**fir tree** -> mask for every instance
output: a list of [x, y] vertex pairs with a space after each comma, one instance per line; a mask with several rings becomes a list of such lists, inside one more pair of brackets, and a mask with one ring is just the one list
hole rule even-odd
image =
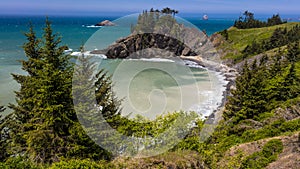
[[236, 90], [232, 90], [231, 92], [232, 94], [233, 95], [228, 98], [228, 102], [226, 105], [226, 110], [224, 113], [224, 118], [227, 120], [233, 117], [241, 118], [245, 118], [243, 114], [238, 114], [243, 107], [243, 103], [245, 100], [244, 94], [246, 93], [249, 87], [248, 81], [249, 82], [250, 80], [250, 71], [248, 63], [246, 61], [243, 66], [243, 69], [240, 76], [237, 77], [236, 82]]
[[27, 59], [26, 61], [24, 60], [21, 61], [22, 65], [22, 69], [28, 73], [28, 75], [24, 75], [12, 74], [13, 77], [21, 86], [20, 90], [15, 92], [16, 94], [16, 99], [17, 105], [10, 104], [9, 107], [15, 111], [11, 115], [10, 123], [8, 120], [6, 124], [11, 124], [5, 127], [9, 127], [11, 135], [11, 141], [14, 146], [14, 148], [11, 153], [13, 154], [25, 153], [27, 145], [26, 144], [25, 133], [32, 129], [33, 126], [31, 121], [34, 115], [32, 111], [37, 104], [38, 98], [35, 97], [38, 88], [37, 85], [39, 81], [38, 79], [38, 72], [42, 70], [42, 59], [40, 51], [40, 40], [37, 38], [35, 33], [31, 24], [30, 25], [29, 32], [25, 34], [27, 41], [23, 46]]
[[[73, 86], [73, 95], [75, 98], [74, 102], [75, 104], [75, 109], [82, 125], [86, 131], [81, 130], [82, 133], [88, 131], [89, 136], [103, 144], [108, 135], [112, 133], [111, 128], [102, 124], [109, 124], [113, 129], [117, 128], [119, 124], [121, 119], [120, 112], [119, 108], [120, 102], [114, 95], [112, 91], [112, 83], [110, 77], [105, 73], [103, 69], [97, 72], [95, 68], [95, 64], [91, 63], [91, 57], [85, 56], [83, 55], [77, 58], [78, 62], [74, 73]], [[81, 133], [80, 139], [77, 139], [83, 142], [86, 146], [81, 148], [81, 151], [89, 152], [98, 156], [98, 158], [109, 158], [111, 154], [98, 146], [88, 137], [82, 137], [85, 135]]]
[[20, 136], [13, 141], [21, 148], [14, 153], [23, 153], [27, 154], [29, 158], [36, 162], [51, 162], [58, 161], [60, 157], [64, 156], [70, 148], [68, 144], [69, 128], [76, 117], [72, 108], [71, 91], [71, 85], [72, 65], [69, 61], [70, 57], [63, 54], [63, 48], [58, 46], [61, 39], [52, 33], [51, 24], [47, 18], [44, 33], [44, 40], [41, 47], [39, 45], [41, 41], [37, 39], [31, 26], [29, 33], [26, 34], [28, 41], [24, 46], [24, 50], [28, 59], [27, 61], [22, 61], [23, 69], [28, 72], [29, 75], [22, 76], [18, 75], [13, 75], [15, 80], [21, 84], [21, 90], [17, 94], [17, 105], [9, 105], [14, 111], [13, 115], [15, 116], [18, 125], [14, 134]]
[[283, 86], [282, 91], [282, 96], [284, 97], [284, 101], [285, 100], [291, 99], [297, 97], [300, 93], [300, 79], [297, 75], [296, 72], [295, 63], [292, 63], [290, 66], [290, 67], [287, 74], [284, 79], [284, 81], [282, 85]]
[[[23, 46], [25, 52], [28, 59], [21, 61], [22, 67], [29, 74], [25, 75], [12, 74], [14, 78], [21, 86], [20, 91], [16, 92], [17, 104], [12, 104], [9, 106], [14, 112], [5, 119], [5, 126], [9, 131], [9, 137], [5, 140], [12, 149], [8, 152], [3, 148], [3, 154], [9, 154], [5, 156], [23, 154], [34, 162], [43, 163], [51, 163], [59, 160], [63, 157], [68, 158], [74, 157], [98, 159], [106, 159], [110, 158], [110, 154], [105, 151], [92, 140], [88, 136], [78, 121], [73, 105], [72, 88], [73, 64], [69, 61], [71, 57], [63, 53], [64, 47], [59, 47], [60, 38], [52, 32], [51, 23], [46, 19], [46, 26], [44, 30], [43, 41], [37, 38], [31, 25], [29, 32], [25, 34], [28, 40]], [[97, 99], [97, 103], [103, 108], [101, 112], [108, 119], [119, 116], [118, 107], [119, 103], [111, 92], [111, 80], [103, 72], [99, 72], [94, 79], [96, 88], [93, 92]], [[3, 126], [1, 123], [1, 135], [3, 135]], [[113, 119], [112, 121], [116, 126], [117, 124]], [[84, 59], [80, 61], [86, 62]]]
[[286, 57], [289, 63], [294, 63], [300, 60], [300, 53], [299, 42], [294, 42], [296, 43], [289, 44], [288, 47], [288, 52]]
[[[0, 161], [4, 161], [4, 160], [7, 156], [6, 148], [7, 144], [6, 142], [7, 138], [6, 137], [7, 135], [5, 131], [4, 124], [3, 125], [4, 120], [2, 119], [2, 115], [0, 114]], [[0, 112], [1, 114], [5, 109], [5, 107], [4, 106], [0, 106]]]

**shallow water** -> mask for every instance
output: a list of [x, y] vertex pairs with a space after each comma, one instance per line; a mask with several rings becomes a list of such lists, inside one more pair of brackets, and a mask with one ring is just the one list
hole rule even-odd
[[[42, 29], [44, 25], [45, 17], [37, 16], [0, 16], [0, 100], [0, 105], [7, 105], [10, 103], [15, 103], [15, 96], [14, 91], [18, 90], [19, 86], [12, 78], [11, 73], [23, 74], [20, 64], [17, 60], [26, 59], [22, 47], [26, 39], [23, 34], [28, 30], [28, 22], [32, 22], [37, 33], [38, 37], [40, 37], [42, 33]], [[161, 72], [153, 70], [147, 70], [140, 73], [132, 79], [132, 83], [129, 89], [130, 97], [133, 103], [132, 104], [141, 112], [148, 112], [145, 110], [149, 110], [157, 112], [178, 110], [178, 108], [171, 105], [179, 105], [180, 100], [176, 97], [184, 98], [178, 91], [178, 87], [171, 87], [176, 84], [172, 82], [172, 77]], [[114, 30], [118, 27], [103, 28], [93, 28], [87, 27], [106, 19], [113, 20], [118, 18], [116, 17], [50, 17], [54, 31], [59, 33], [62, 37], [62, 45], [66, 45], [75, 50], [77, 49], [89, 39], [93, 34], [102, 29], [101, 38], [100, 42], [96, 46], [86, 45], [92, 49], [105, 46], [106, 46], [115, 40], [128, 34], [128, 28], [120, 29], [118, 33]], [[222, 21], [212, 19], [209, 21], [203, 21], [199, 19], [192, 18], [190, 21], [201, 29], [205, 29], [209, 35], [215, 32], [226, 28], [232, 25], [232, 19], [222, 19]], [[201, 88], [206, 89], [207, 74], [199, 70], [193, 70], [196, 81], [192, 86], [187, 84], [183, 85], [180, 85], [182, 90], [186, 91], [187, 95], [184, 100], [192, 96], [187, 96], [195, 91], [193, 88], [198, 85]], [[166, 107], [150, 106], [162, 102], [162, 101], [157, 98], [162, 98], [167, 97]], [[190, 105], [196, 109], [200, 109], [201, 102], [196, 106], [192, 105], [196, 102], [192, 100]], [[159, 90], [154, 90], [148, 94], [151, 88], [150, 84], [155, 88], [161, 89]], [[148, 79], [158, 78], [151, 84]], [[179, 106], [181, 108], [185, 110], [191, 106]], [[141, 87], [138, 91], [144, 91], [139, 93], [135, 91], [137, 87]], [[179, 75], [183, 78], [185, 76], [189, 77], [192, 75]], [[140, 98], [144, 98], [149, 101], [144, 102]], [[12, 110], [6, 109], [5, 113], [8, 113]], [[159, 65], [166, 63], [150, 63]], [[111, 68], [116, 67], [111, 64], [109, 64]], [[127, 112], [131, 112], [130, 108], [126, 111]], [[209, 93], [204, 91], [198, 91], [200, 92]], [[142, 86], [139, 86], [142, 81]], [[143, 85], [148, 84], [148, 86], [143, 86]], [[129, 66], [132, 67], [131, 62]], [[121, 93], [122, 96], [126, 94]], [[185, 18], [189, 21], [188, 17]]]
[[121, 106], [123, 115], [129, 115], [134, 118], [137, 114], [142, 115], [150, 119], [153, 119], [158, 116], [165, 113], [183, 110], [184, 111], [194, 111], [203, 116], [201, 117], [208, 116], [218, 105], [222, 99], [224, 80], [214, 72], [211, 72], [201, 68], [191, 68], [185, 65], [185, 62], [181, 61], [169, 62], [160, 61], [130, 60], [105, 60], [101, 62], [100, 67], [108, 70], [111, 74], [114, 85], [113, 89], [118, 98], [124, 99]]

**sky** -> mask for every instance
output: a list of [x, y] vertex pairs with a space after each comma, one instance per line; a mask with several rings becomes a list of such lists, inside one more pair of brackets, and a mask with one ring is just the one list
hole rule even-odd
[[27, 14], [32, 15], [88, 15], [110, 13], [126, 13], [141, 12], [142, 10], [152, 8], [150, 7], [161, 9], [165, 7], [169, 7], [173, 9], [177, 9], [181, 13], [232, 13], [230, 14], [239, 13], [248, 10], [255, 13], [267, 14], [271, 13], [272, 14], [278, 13], [283, 14], [300, 14], [300, 0], [105, 0], [107, 1], [101, 0], [0, 0], [0, 14], [21, 15]]

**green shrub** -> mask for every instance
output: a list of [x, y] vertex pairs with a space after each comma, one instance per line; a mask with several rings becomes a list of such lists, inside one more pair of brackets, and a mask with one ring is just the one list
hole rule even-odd
[[298, 120], [294, 120], [288, 121], [282, 124], [279, 128], [282, 132], [286, 132], [291, 131], [289, 132], [299, 131], [300, 129], [300, 119], [296, 119]]
[[22, 157], [18, 157], [20, 156], [16, 157], [13, 157], [6, 160], [5, 162], [1, 163], [0, 164], [0, 168], [3, 169], [37, 169], [41, 168], [37, 166], [31, 162], [26, 159]]
[[281, 153], [283, 149], [283, 145], [281, 141], [282, 140], [274, 139], [272, 140], [271, 140], [264, 145], [262, 151], [256, 152], [251, 155], [247, 157], [242, 161], [242, 165], [241, 168], [252, 169], [264, 168], [265, 167], [270, 163], [276, 160], [278, 155], [279, 154]]
[[94, 161], [87, 159], [80, 160], [76, 159], [72, 159], [70, 160], [64, 160], [53, 164], [50, 168], [51, 169], [110, 169], [114, 168], [113, 166], [104, 162], [101, 162], [97, 163]]

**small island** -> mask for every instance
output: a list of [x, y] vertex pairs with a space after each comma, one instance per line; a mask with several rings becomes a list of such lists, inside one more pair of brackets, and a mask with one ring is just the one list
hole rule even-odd
[[105, 21], [100, 22], [94, 25], [97, 26], [114, 26], [116, 25], [112, 22], [108, 20], [103, 20]]

